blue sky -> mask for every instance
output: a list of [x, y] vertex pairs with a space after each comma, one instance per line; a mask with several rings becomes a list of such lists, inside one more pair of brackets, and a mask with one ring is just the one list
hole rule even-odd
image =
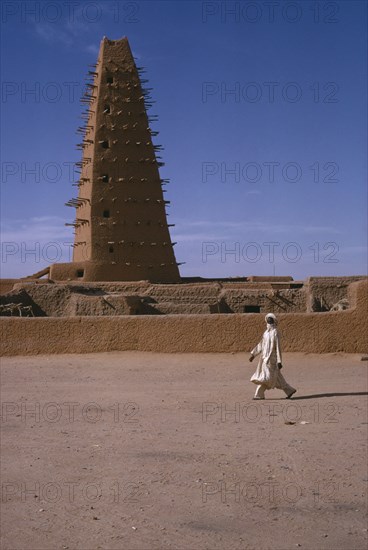
[[159, 118], [151, 127], [160, 132], [155, 142], [164, 146], [162, 176], [171, 180], [167, 190], [169, 222], [177, 224], [172, 231], [177, 261], [186, 263], [180, 267], [182, 275], [210, 277], [276, 274], [302, 279], [312, 275], [345, 275], [366, 273], [367, 191], [366, 73], [367, 5], [364, 1], [332, 2], [274, 2], [272, 9], [267, 2], [155, 2], [55, 2], [2, 2], [2, 61], [1, 190], [2, 238], [1, 277], [27, 276], [54, 261], [69, 261], [73, 234], [63, 223], [71, 221], [74, 212], [63, 203], [76, 194], [72, 166], [79, 160], [77, 128], [82, 108], [79, 101], [88, 64], [94, 64], [103, 35], [113, 40], [127, 35], [138, 65], [145, 67], [155, 104], [150, 112]]

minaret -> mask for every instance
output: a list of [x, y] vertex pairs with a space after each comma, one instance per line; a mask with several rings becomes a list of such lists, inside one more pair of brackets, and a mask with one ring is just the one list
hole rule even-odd
[[101, 43], [97, 64], [89, 70], [86, 92], [81, 101], [88, 107], [82, 115], [85, 122], [77, 131], [83, 139], [78, 146], [83, 152], [79, 165], [78, 197], [70, 200], [67, 205], [76, 208], [76, 216], [73, 223], [75, 234], [72, 264], [54, 264], [50, 270], [50, 278], [56, 280], [75, 279], [87, 281], [129, 281], [146, 279], [155, 282], [180, 282], [180, 277], [166, 218], [166, 205], [170, 202], [165, 200], [163, 188], [168, 181], [160, 178], [159, 167], [163, 165], [158, 154], [163, 147], [153, 144], [152, 137], [158, 133], [151, 130], [149, 125], [151, 120], [145, 109], [151, 106], [149, 90], [142, 87], [147, 81], [139, 78], [142, 70], [136, 66], [127, 38], [114, 41], [104, 38]]

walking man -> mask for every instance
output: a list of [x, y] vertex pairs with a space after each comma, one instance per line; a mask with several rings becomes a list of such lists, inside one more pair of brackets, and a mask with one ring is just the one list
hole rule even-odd
[[280, 371], [282, 367], [282, 358], [280, 344], [280, 337], [277, 328], [277, 321], [276, 316], [272, 313], [268, 313], [265, 318], [267, 327], [260, 342], [251, 352], [249, 359], [251, 363], [256, 355], [261, 354], [257, 368], [250, 380], [258, 386], [253, 399], [265, 399], [265, 391], [273, 388], [282, 389], [286, 394], [286, 398], [290, 398], [297, 390], [289, 385], [284, 378]]

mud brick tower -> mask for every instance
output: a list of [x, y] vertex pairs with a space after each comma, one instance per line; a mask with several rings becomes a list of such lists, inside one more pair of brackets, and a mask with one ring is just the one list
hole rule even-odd
[[83, 139], [78, 146], [82, 151], [82, 160], [78, 164], [80, 171], [80, 180], [76, 183], [79, 197], [71, 199], [66, 205], [76, 208], [76, 218], [71, 224], [75, 231], [73, 250], [73, 262], [50, 265], [50, 278], [57, 281], [69, 280], [92, 281], [120, 281], [149, 280], [155, 282], [180, 282], [180, 277], [167, 222], [166, 205], [163, 188], [167, 181], [160, 178], [159, 169], [163, 164], [156, 155], [162, 148], [158, 145], [153, 145], [152, 139], [157, 133], [150, 129], [150, 120], [145, 109], [151, 106], [149, 90], [142, 87], [147, 81], [139, 78], [143, 69], [136, 67], [127, 38], [114, 41], [104, 38], [101, 43], [97, 64], [88, 72], [86, 92], [81, 101], [88, 107], [82, 116], [85, 124], [77, 129]]

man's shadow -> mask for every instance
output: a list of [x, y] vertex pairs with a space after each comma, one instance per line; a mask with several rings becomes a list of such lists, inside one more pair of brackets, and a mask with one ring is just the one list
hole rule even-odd
[[367, 396], [368, 392], [343, 392], [339, 393], [337, 392], [335, 393], [324, 393], [308, 395], [300, 396], [293, 396], [289, 401], [320, 398], [330, 397], [351, 396]]

